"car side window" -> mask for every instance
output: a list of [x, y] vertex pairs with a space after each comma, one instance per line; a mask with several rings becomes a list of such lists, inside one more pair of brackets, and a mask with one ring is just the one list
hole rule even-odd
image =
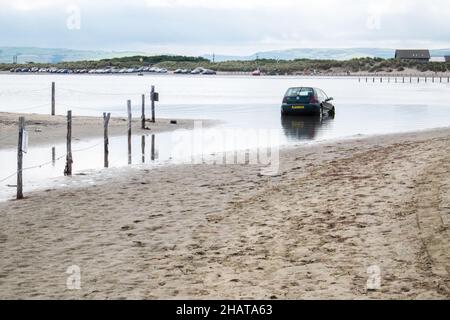
[[328, 97], [324, 91], [322, 91], [323, 96], [323, 100], [329, 99], [328, 98]]
[[323, 101], [324, 100], [323, 93], [322, 91], [318, 89], [317, 92], [318, 97], [319, 101]]

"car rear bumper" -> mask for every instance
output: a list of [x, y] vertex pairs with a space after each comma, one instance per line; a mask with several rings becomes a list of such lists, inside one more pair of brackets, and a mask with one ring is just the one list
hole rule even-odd
[[321, 110], [320, 104], [298, 104], [294, 105], [290, 104], [283, 104], [281, 108], [281, 110], [283, 114], [299, 115], [315, 115], [320, 114], [320, 108]]

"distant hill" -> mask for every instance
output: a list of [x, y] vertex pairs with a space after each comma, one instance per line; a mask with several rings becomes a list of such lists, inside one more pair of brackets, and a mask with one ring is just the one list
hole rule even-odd
[[[252, 55], [246, 56], [215, 55], [215, 62], [232, 61], [245, 61], [254, 60], [258, 57], [260, 59], [294, 60], [296, 59], [329, 60], [349, 60], [355, 58], [367, 57], [388, 59], [394, 57], [395, 53], [395, 49], [365, 48], [331, 49], [296, 49], [280, 50], [259, 52]], [[437, 50], [431, 50], [432, 56], [439, 56], [450, 55], [450, 49], [441, 49]], [[212, 55], [204, 55], [205, 58], [212, 60]]]
[[[13, 55], [18, 55], [18, 63], [32, 62], [37, 63], [52, 63], [86, 61], [97, 61], [103, 59], [109, 59], [133, 56], [149, 56], [149, 54], [141, 52], [111, 51], [91, 50], [78, 50], [54, 48], [20, 47], [0, 47], [0, 63], [13, 63]], [[289, 60], [301, 59], [322, 60], [339, 60], [341, 61], [364, 57], [379, 58], [389, 59], [394, 57], [395, 49], [366, 48], [359, 48], [337, 49], [329, 48], [331, 49], [297, 49], [279, 50], [259, 52], [249, 56], [215, 55], [215, 62], [234, 61], [251, 61], [257, 58], [264, 59]], [[437, 50], [431, 50], [433, 57], [442, 57], [445, 55], [450, 55], [450, 49], [441, 49]], [[212, 61], [212, 55], [204, 55], [203, 57]]]
[[100, 51], [78, 50], [51, 48], [21, 47], [0, 47], [0, 63], [13, 63], [13, 55], [18, 55], [18, 62], [21, 63], [31, 62], [38, 63], [54, 63], [74, 61], [97, 60], [139, 55], [143, 55], [143, 52], [116, 52]]

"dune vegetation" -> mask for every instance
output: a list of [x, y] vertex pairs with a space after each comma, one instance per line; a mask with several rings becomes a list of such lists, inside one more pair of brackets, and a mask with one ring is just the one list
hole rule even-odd
[[286, 60], [264, 59], [249, 61], [235, 61], [213, 62], [201, 57], [174, 56], [164, 55], [158, 56], [136, 56], [90, 61], [64, 62], [53, 64], [34, 63], [22, 64], [0, 64], [0, 70], [4, 71], [8, 71], [15, 68], [48, 68], [52, 67], [72, 70], [77, 69], [126, 68], [132, 68], [144, 66], [152, 66], [169, 70], [184, 69], [193, 69], [200, 67], [211, 69], [220, 72], [251, 72], [259, 68], [263, 73], [270, 74], [279, 74], [342, 73], [355, 73], [359, 72], [374, 73], [381, 72], [385, 73], [396, 72], [402, 72], [406, 70], [415, 70], [421, 72], [445, 72], [450, 71], [450, 62], [433, 62], [423, 63], [415, 61], [409, 61], [392, 59], [374, 58], [357, 58], [349, 60], [318, 60], [304, 59]]

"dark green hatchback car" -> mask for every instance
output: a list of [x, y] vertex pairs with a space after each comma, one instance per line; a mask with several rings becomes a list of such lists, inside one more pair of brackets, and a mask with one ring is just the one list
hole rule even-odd
[[289, 88], [284, 96], [281, 111], [282, 115], [320, 115], [327, 114], [334, 117], [335, 111], [335, 107], [331, 102], [334, 98], [329, 98], [321, 89], [309, 87], [298, 87], [294, 88]]

